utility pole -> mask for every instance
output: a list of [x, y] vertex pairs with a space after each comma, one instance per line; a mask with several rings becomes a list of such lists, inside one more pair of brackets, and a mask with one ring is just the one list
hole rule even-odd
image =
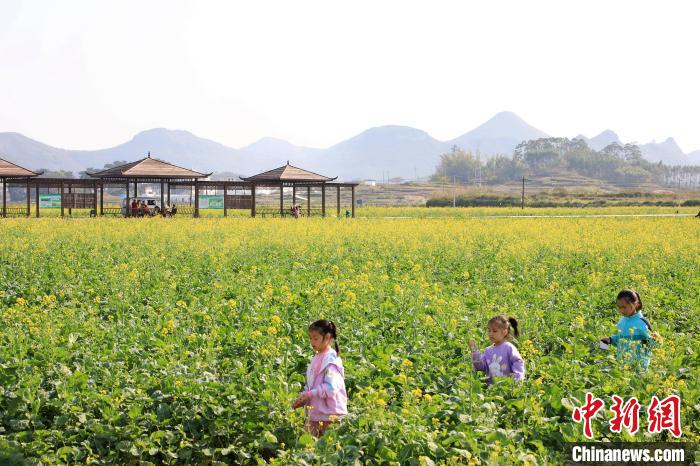
[[525, 178], [523, 175], [522, 180], [522, 188], [521, 205], [521, 209], [524, 209], [525, 195]]

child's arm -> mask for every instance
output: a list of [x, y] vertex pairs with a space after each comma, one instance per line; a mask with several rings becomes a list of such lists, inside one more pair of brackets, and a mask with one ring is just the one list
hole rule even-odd
[[643, 325], [639, 326], [635, 326], [634, 329], [635, 335], [639, 335], [634, 339], [638, 338], [643, 341], [650, 342], [652, 342], [654, 338], [653, 337], [650, 333], [646, 323]]
[[481, 371], [487, 373], [488, 371], [488, 366], [486, 363], [484, 355], [479, 351], [474, 340], [470, 340], [469, 345], [472, 352], [472, 363], [473, 369], [477, 371]]
[[308, 391], [307, 391], [300, 393], [296, 400], [293, 402], [292, 407], [294, 409], [300, 408], [300, 407], [308, 405], [310, 401], [310, 396]]
[[343, 388], [344, 388], [344, 382], [342, 374], [334, 364], [330, 364], [324, 373], [323, 378], [323, 382], [317, 387], [306, 392], [311, 397], [327, 398], [332, 396]]
[[511, 369], [513, 373], [513, 378], [517, 381], [523, 380], [525, 376], [525, 369], [524, 362], [518, 350], [515, 346], [512, 346], [512, 350], [510, 356], [510, 361]]

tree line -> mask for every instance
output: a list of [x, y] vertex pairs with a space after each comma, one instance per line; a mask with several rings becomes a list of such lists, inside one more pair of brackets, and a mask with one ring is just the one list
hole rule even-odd
[[574, 173], [583, 176], [622, 185], [633, 185], [650, 182], [673, 187], [680, 186], [688, 188], [700, 187], [700, 166], [670, 166], [645, 160], [638, 145], [613, 143], [598, 151], [591, 149], [582, 139], [554, 138], [542, 138], [522, 142], [515, 149], [512, 155], [496, 155], [483, 160], [480, 155], [454, 146], [450, 152], [441, 155], [439, 164], [430, 180], [466, 184], [482, 183], [495, 184], [518, 180], [525, 176], [546, 176], [554, 174]]

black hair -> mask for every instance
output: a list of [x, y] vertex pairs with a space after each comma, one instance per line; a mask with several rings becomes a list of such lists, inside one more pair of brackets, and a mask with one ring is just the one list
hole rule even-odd
[[643, 304], [640, 296], [638, 292], [634, 290], [630, 289], [624, 289], [619, 292], [616, 299], [619, 300], [624, 300], [631, 304], [635, 305], [635, 310], [639, 311], [643, 309]]
[[516, 318], [506, 316], [502, 314], [493, 317], [488, 321], [488, 325], [494, 324], [498, 324], [499, 326], [507, 328], [509, 336], [511, 336], [511, 330], [512, 328], [512, 333], [515, 337], [519, 337], [519, 324]]
[[337, 327], [331, 320], [322, 319], [314, 322], [309, 326], [308, 330], [311, 331], [312, 330], [317, 332], [323, 336], [329, 333], [334, 341], [334, 347], [337, 354], [341, 353], [337, 342]]

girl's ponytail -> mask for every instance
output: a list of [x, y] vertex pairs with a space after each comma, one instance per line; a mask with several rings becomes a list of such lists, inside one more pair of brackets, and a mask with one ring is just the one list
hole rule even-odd
[[334, 347], [337, 354], [340, 354], [339, 346], [337, 340], [337, 328], [334, 322], [330, 321], [331, 332], [334, 342]]
[[508, 321], [510, 325], [510, 326], [513, 330], [513, 333], [515, 337], [519, 337], [519, 333], [518, 324], [519, 326], [517, 319], [513, 317], [508, 317]]

